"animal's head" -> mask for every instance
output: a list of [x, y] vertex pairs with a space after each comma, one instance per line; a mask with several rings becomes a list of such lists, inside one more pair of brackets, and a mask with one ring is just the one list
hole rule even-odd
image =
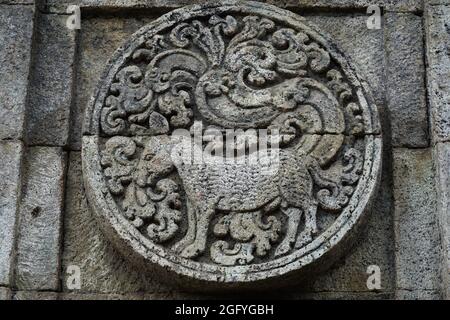
[[134, 179], [140, 187], [154, 186], [159, 180], [171, 172], [174, 168], [170, 153], [169, 143], [171, 138], [166, 135], [159, 136], [154, 136], [147, 139], [141, 139], [140, 144], [144, 147], [134, 174]]

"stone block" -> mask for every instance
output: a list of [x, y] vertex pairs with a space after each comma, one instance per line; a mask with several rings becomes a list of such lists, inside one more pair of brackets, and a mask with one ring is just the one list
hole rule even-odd
[[16, 285], [19, 290], [59, 290], [61, 229], [64, 192], [64, 183], [66, 167], [66, 153], [59, 148], [43, 147], [34, 147], [27, 150], [23, 194], [20, 206], [20, 219], [18, 239], [16, 274]]
[[426, 44], [426, 50], [428, 66], [427, 68], [428, 92], [431, 118], [432, 140], [436, 142], [450, 141], [450, 44], [450, 6], [438, 5], [430, 5], [426, 7], [425, 16]]
[[427, 149], [420, 150], [394, 149], [393, 160], [395, 214], [395, 245], [396, 249], [397, 289], [411, 291], [439, 291], [441, 279], [440, 270], [441, 256], [442, 252], [438, 227], [436, 212], [436, 193], [431, 151]]
[[20, 197], [21, 177], [21, 166], [23, 150], [22, 142], [0, 142], [0, 232], [0, 285], [7, 286], [11, 285], [11, 277], [12, 271], [11, 267], [15, 240], [15, 231], [18, 208], [18, 202]]
[[[260, 0], [269, 4], [273, 4], [279, 7], [294, 10], [300, 8], [342, 9], [365, 9], [371, 5], [377, 5], [389, 10], [415, 12], [422, 10], [423, 0], [333, 0], [289, 0], [280, 2], [276, 0]], [[113, 9], [122, 8], [148, 8], [173, 9], [194, 3], [189, 0], [130, 0], [132, 1], [121, 0], [48, 0], [47, 4], [50, 10], [58, 12], [64, 12], [68, 4], [76, 4], [83, 8], [98, 8]], [[197, 3], [206, 2], [203, 0], [194, 2]]]
[[[64, 219], [64, 239], [63, 270], [66, 270], [69, 265], [76, 265], [80, 267], [81, 275], [81, 293], [91, 292], [106, 293], [149, 292], [167, 292], [167, 288], [156, 280], [153, 275], [142, 272], [133, 265], [129, 264], [104, 236], [100, 230], [88, 206], [82, 182], [81, 161], [80, 152], [71, 152], [68, 174], [66, 208]], [[66, 286], [67, 274], [63, 272], [63, 291], [70, 291]]]
[[408, 147], [415, 148], [428, 146], [428, 114], [426, 102], [425, 75], [422, 24], [422, 18], [415, 15], [404, 13], [390, 13], [385, 14], [386, 68], [387, 107], [391, 124], [392, 142], [393, 147]]
[[34, 4], [35, 0], [0, 0], [0, 4], [18, 5], [21, 5]]
[[68, 140], [70, 113], [73, 87], [75, 44], [76, 37], [75, 32], [66, 27], [67, 15], [49, 15], [38, 15], [35, 52], [31, 81], [29, 105], [27, 124], [28, 143], [32, 145], [65, 146]]
[[0, 75], [0, 113], [0, 140], [7, 139], [22, 139], [24, 134], [25, 111], [27, 102], [29, 73], [31, 57], [31, 52], [33, 32], [34, 10], [32, 6], [22, 6], [0, 5]]
[[398, 290], [396, 293], [396, 299], [401, 300], [437, 300], [441, 299], [441, 295], [438, 291], [426, 290]]
[[48, 292], [28, 291], [16, 291], [13, 297], [13, 300], [29, 300], [33, 301], [42, 300], [57, 300], [58, 298], [58, 293], [54, 292]]

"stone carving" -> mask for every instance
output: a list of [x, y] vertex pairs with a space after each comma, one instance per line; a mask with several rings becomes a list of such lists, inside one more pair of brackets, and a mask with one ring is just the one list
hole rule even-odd
[[272, 6], [249, 2], [224, 2], [220, 5], [209, 4], [176, 10], [137, 32], [113, 57], [88, 110], [83, 147], [84, 176], [90, 202], [101, 223], [121, 250], [143, 257], [149, 267], [156, 265], [195, 279], [211, 281], [217, 284], [240, 283], [269, 279], [296, 271], [300, 273], [303, 267], [325, 258], [360, 221], [376, 187], [380, 163], [381, 138], [376, 109], [368, 92], [345, 58], [330, 41], [302, 18]]

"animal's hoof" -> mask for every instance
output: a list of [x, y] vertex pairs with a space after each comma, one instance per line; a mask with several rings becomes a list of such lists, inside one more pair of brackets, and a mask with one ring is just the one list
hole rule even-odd
[[193, 244], [192, 244], [187, 247], [181, 252], [181, 257], [186, 258], [194, 258], [198, 256], [202, 251], [197, 245]]

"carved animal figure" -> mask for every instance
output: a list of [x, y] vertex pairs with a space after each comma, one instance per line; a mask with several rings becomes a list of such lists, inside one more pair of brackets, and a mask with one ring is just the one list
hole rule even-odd
[[[173, 140], [166, 136], [154, 136], [146, 143], [139, 166], [138, 176], [142, 185], [155, 183], [159, 176], [166, 174], [175, 167], [183, 182], [189, 203], [189, 215], [195, 217], [190, 222], [187, 239], [179, 248], [183, 257], [194, 258], [205, 251], [208, 230], [212, 216], [218, 210], [229, 212], [246, 212], [258, 210], [278, 201], [282, 204], [281, 209], [288, 219], [284, 240], [277, 248], [276, 255], [282, 255], [291, 250], [293, 243], [298, 248], [309, 242], [317, 231], [316, 219], [317, 203], [313, 194], [314, 177], [321, 172], [311, 174], [310, 170], [317, 170], [317, 161], [313, 154], [307, 154], [308, 150], [293, 147], [285, 149], [261, 151], [252, 155], [248, 155], [243, 159], [226, 159], [204, 154], [202, 148], [192, 143], [191, 139]], [[305, 220], [305, 227], [297, 237], [298, 229], [303, 215]], [[191, 154], [203, 154], [203, 159], [195, 161]], [[322, 137], [315, 137], [319, 146]], [[267, 165], [261, 167], [261, 158]], [[339, 138], [335, 143], [340, 144]]]

